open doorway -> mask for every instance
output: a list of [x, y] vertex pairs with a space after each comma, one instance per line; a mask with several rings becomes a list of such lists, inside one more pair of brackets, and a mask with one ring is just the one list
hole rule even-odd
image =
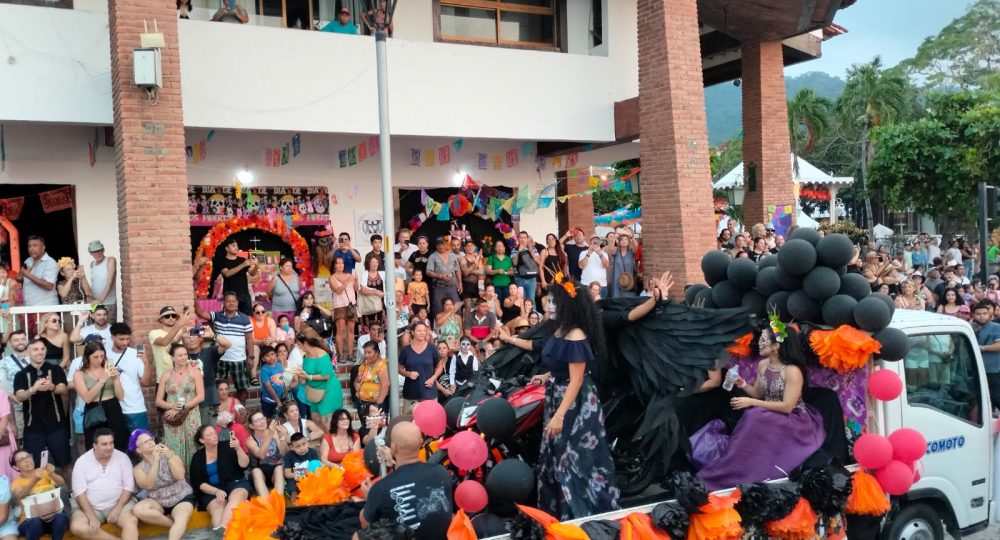
[[[27, 243], [30, 236], [40, 236], [45, 239], [47, 253], [56, 260], [65, 256], [76, 259], [78, 255], [75, 222], [75, 191], [73, 185], [35, 184], [2, 184], [0, 188], [0, 212], [17, 230], [17, 239], [21, 261], [27, 256]], [[0, 235], [0, 263], [13, 267], [11, 243], [13, 237], [5, 230]]]

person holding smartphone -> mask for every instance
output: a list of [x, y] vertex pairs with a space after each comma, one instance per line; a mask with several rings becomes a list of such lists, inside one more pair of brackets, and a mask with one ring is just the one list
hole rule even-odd
[[230, 237], [225, 244], [225, 255], [220, 264], [220, 272], [223, 277], [223, 290], [236, 293], [238, 301], [238, 311], [248, 316], [251, 316], [252, 300], [250, 293], [248, 277], [257, 277], [260, 271], [256, 257], [252, 255], [248, 256], [240, 251], [238, 242], [235, 237]]
[[70, 437], [68, 413], [62, 397], [68, 394], [65, 372], [58, 366], [45, 362], [45, 344], [37, 338], [28, 345], [29, 365], [17, 373], [14, 380], [15, 398], [23, 404], [22, 411], [24, 422], [23, 444], [25, 449], [32, 453], [36, 463], [40, 463], [42, 451], [48, 449], [51, 463], [63, 469], [64, 476], [71, 476], [72, 465], [69, 444]]
[[198, 445], [202, 447], [193, 455], [189, 469], [192, 486], [195, 490], [198, 501], [198, 510], [208, 511], [211, 517], [213, 530], [219, 530], [227, 525], [236, 506], [247, 499], [252, 488], [245, 475], [245, 471], [249, 465], [249, 457], [237, 440], [225, 430], [218, 434], [212, 425], [202, 425], [198, 430], [196, 436]]

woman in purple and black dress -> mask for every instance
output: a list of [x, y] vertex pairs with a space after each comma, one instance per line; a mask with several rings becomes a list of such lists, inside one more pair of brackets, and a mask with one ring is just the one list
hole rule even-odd
[[802, 391], [807, 385], [807, 376], [798, 332], [789, 327], [776, 334], [768, 327], [761, 332], [758, 342], [760, 361], [757, 367], [757, 379], [752, 385], [739, 377], [734, 383], [749, 396], [732, 398], [731, 405], [735, 410], [747, 409], [733, 431], [732, 435], [721, 434], [717, 421], [708, 424], [691, 437], [695, 457], [704, 456], [706, 449], [717, 449], [717, 457], [708, 461], [697, 474], [710, 491], [783, 477], [800, 465], [824, 444], [825, 432], [821, 415], [802, 401]]

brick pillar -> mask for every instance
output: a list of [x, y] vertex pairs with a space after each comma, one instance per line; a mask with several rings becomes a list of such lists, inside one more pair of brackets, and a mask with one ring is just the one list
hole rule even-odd
[[757, 223], [767, 223], [767, 206], [794, 204], [790, 156], [791, 151], [788, 127], [786, 93], [783, 72], [782, 44], [778, 41], [760, 43], [742, 43], [742, 78], [744, 181], [745, 192], [744, 211], [745, 224], [748, 228]]
[[[124, 318], [134, 330], [134, 343], [145, 343], [147, 334], [155, 326], [158, 309], [163, 305], [190, 305], [193, 297], [191, 274], [191, 245], [188, 213], [186, 167], [176, 11], [173, 3], [156, 0], [109, 0], [109, 14], [119, 235], [121, 253], [122, 299]], [[162, 87], [157, 91], [157, 103], [152, 104], [145, 91], [133, 84], [133, 49], [138, 48], [144, 21], [149, 21], [150, 30], [155, 19], [167, 45], [162, 51]]]
[[593, 199], [591, 195], [579, 197], [574, 197], [567, 200], [566, 204], [568, 219], [567, 228], [560, 227], [559, 234], [560, 236], [566, 232], [569, 228], [578, 227], [582, 229], [587, 237], [593, 234], [595, 229], [594, 220], [594, 212]]
[[684, 284], [703, 282], [700, 260], [704, 253], [714, 247], [714, 222], [697, 7], [696, 0], [638, 0], [640, 161], [642, 165], [643, 254], [646, 276], [658, 275], [666, 269], [672, 273], [676, 282], [675, 293], [679, 294]]

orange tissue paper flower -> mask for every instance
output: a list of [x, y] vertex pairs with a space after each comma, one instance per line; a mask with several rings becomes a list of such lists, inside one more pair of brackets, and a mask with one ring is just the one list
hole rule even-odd
[[322, 467], [298, 480], [299, 495], [296, 502], [299, 506], [312, 506], [337, 504], [349, 499], [350, 491], [344, 481], [344, 471], [338, 467]]
[[782, 540], [810, 540], [817, 537], [816, 528], [818, 517], [805, 497], [800, 497], [792, 511], [782, 519], [765, 523], [764, 529], [769, 536]]
[[634, 512], [623, 518], [621, 522], [620, 540], [671, 540], [671, 536], [666, 532], [660, 529], [653, 524], [651, 515], [643, 512]]
[[452, 520], [447, 532], [447, 540], [477, 540], [477, 536], [471, 521], [464, 511], [460, 509], [454, 516]]
[[749, 357], [751, 353], [751, 342], [753, 337], [753, 333], [748, 333], [737, 339], [733, 344], [725, 349], [734, 356], [744, 358]]
[[882, 516], [890, 510], [890, 501], [876, 479], [873, 475], [863, 470], [857, 470], [852, 477], [852, 491], [847, 501], [845, 511], [849, 514], [876, 516]]
[[539, 509], [520, 505], [516, 505], [519, 510], [527, 516], [542, 525], [546, 532], [546, 540], [589, 540], [589, 536], [579, 526], [569, 524], [561, 523], [554, 517]]
[[739, 500], [741, 495], [740, 489], [736, 489], [728, 496], [710, 494], [708, 503], [699, 508], [701, 513], [691, 515], [687, 540], [739, 540], [743, 534], [740, 515], [734, 507]]
[[359, 486], [366, 480], [372, 477], [372, 475], [365, 466], [364, 459], [363, 450], [356, 450], [347, 454], [341, 462], [344, 472], [343, 480], [346, 487], [351, 490], [355, 489]]
[[282, 493], [272, 490], [266, 498], [256, 497], [241, 503], [235, 508], [230, 522], [226, 529], [224, 540], [269, 540], [273, 532], [282, 526], [285, 515], [285, 499]]
[[872, 355], [881, 351], [881, 344], [866, 333], [848, 325], [843, 325], [834, 330], [816, 330], [810, 333], [809, 337], [810, 345], [818, 357], [822, 366], [844, 373], [863, 367]]

